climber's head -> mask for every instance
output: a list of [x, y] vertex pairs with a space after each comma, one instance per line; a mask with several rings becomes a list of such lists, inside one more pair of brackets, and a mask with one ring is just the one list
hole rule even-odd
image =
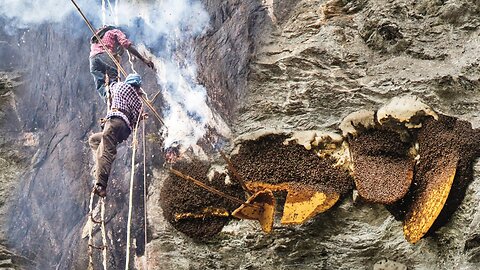
[[136, 88], [140, 88], [142, 83], [142, 79], [140, 75], [136, 74], [130, 74], [126, 77], [125, 82], [125, 83], [129, 84], [134, 87]]

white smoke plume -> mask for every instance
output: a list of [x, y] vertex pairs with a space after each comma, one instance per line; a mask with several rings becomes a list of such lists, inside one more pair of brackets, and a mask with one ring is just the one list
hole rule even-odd
[[32, 24], [36, 24], [46, 22], [59, 22], [63, 20], [66, 15], [73, 11], [74, 7], [70, 1], [46, 0], [2, 0], [0, 3], [0, 15], [10, 19], [10, 23], [14, 24], [18, 27], [27, 27]]
[[196, 145], [198, 141], [206, 135], [209, 129], [213, 129], [218, 133], [225, 137], [229, 136], [230, 131], [223, 121], [208, 105], [206, 89], [197, 83], [196, 76], [196, 66], [190, 46], [193, 39], [202, 34], [208, 29], [209, 15], [198, 1], [184, 0], [164, 0], [155, 2], [131, 4], [122, 1], [114, 10], [116, 14], [111, 19], [119, 21], [120, 25], [126, 25], [130, 33], [129, 37], [138, 43], [142, 41], [149, 50], [148, 54], [152, 57], [156, 67], [158, 81], [166, 106], [163, 111], [167, 129], [164, 140], [164, 147], [167, 148], [173, 145], [180, 145], [180, 150], [183, 151], [190, 148], [195, 152], [201, 151]]
[[168, 129], [167, 135], [164, 142], [166, 148], [174, 144], [180, 144], [183, 151], [191, 146], [194, 152], [201, 150], [196, 145], [197, 141], [203, 137], [207, 132], [208, 128], [214, 129], [220, 134], [227, 137], [230, 132], [227, 126], [218, 115], [215, 114], [207, 105], [207, 99], [206, 90], [203, 86], [196, 84], [195, 77], [196, 72], [193, 65], [181, 65], [182, 63], [177, 62], [166, 59], [157, 59], [155, 62], [157, 68], [159, 84], [162, 86], [162, 94], [168, 106], [164, 112], [166, 116], [165, 123]]
[[[175, 145], [180, 145], [182, 151], [191, 148], [198, 149], [197, 142], [207, 134], [208, 130], [215, 130], [224, 137], [228, 137], [230, 132], [226, 124], [208, 105], [206, 89], [197, 83], [196, 76], [196, 66], [191, 48], [193, 39], [203, 34], [208, 29], [209, 17], [199, 0], [171, 0], [131, 1], [109, 0], [76, 0], [81, 9], [97, 27], [101, 24], [108, 24], [120, 26], [122, 30], [126, 30], [128, 37], [152, 57], [157, 69], [157, 81], [166, 105], [163, 109], [164, 119], [168, 131], [165, 135], [164, 142], [165, 148]], [[8, 18], [9, 24], [19, 27], [25, 27], [46, 22], [69, 23], [63, 21], [67, 15], [77, 11], [70, 0], [1, 0], [0, 5], [0, 16]], [[157, 91], [151, 89], [152, 94]]]

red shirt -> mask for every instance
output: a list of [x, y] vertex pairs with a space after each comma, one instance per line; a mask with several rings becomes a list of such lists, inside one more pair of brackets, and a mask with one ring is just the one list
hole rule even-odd
[[[131, 46], [132, 42], [128, 39], [124, 33], [118, 29], [113, 29], [106, 32], [101, 40], [113, 55], [121, 55], [123, 50]], [[90, 58], [100, 53], [106, 52], [100, 42], [91, 44]]]

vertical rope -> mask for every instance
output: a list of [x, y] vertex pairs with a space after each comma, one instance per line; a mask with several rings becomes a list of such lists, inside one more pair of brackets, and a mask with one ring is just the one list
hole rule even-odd
[[137, 133], [140, 120], [141, 116], [143, 113], [143, 109], [142, 109], [137, 120], [137, 122], [135, 126], [134, 131], [132, 146], [132, 157], [131, 174], [129, 194], [129, 207], [128, 211], [127, 232], [126, 258], [125, 270], [128, 270], [129, 264], [131, 239], [130, 241], [131, 235], [131, 221], [132, 217], [133, 195], [134, 176], [135, 172], [135, 159], [137, 140]]
[[[110, 0], [107, 0], [111, 16], [112, 16], [116, 16], [114, 14], [114, 10], [113, 5], [112, 5]], [[114, 21], [115, 25], [117, 25], [116, 22], [115, 17], [114, 17]]]
[[91, 194], [89, 206], [89, 215], [88, 219], [90, 219], [86, 222], [90, 222], [88, 230], [89, 236], [88, 245], [89, 249], [88, 250], [89, 258], [89, 262], [88, 269], [94, 270], [93, 269], [93, 236], [92, 238], [93, 225], [94, 225], [92, 220], [93, 210], [93, 204], [94, 194], [92, 191]]
[[143, 122], [143, 161], [144, 169], [143, 167], [144, 181], [144, 242], [145, 264], [145, 269], [148, 270], [148, 262], [147, 243], [148, 238], [147, 233], [147, 189], [146, 168], [146, 140], [145, 136], [146, 132], [145, 127], [145, 119]]
[[133, 58], [128, 50], [127, 49], [128, 60], [131, 66], [131, 68], [133, 72], [138, 74], [136, 70], [134, 69], [134, 65], [132, 60]]
[[115, 20], [115, 24], [117, 25], [119, 24], [118, 17], [118, 10], [119, 0], [115, 0], [115, 9], [114, 7], [115, 13], [115, 18], [114, 16]]
[[105, 198], [101, 198], [101, 233], [102, 237], [103, 251], [102, 250], [103, 256], [103, 262], [104, 270], [107, 270], [107, 241], [106, 237], [105, 218]]

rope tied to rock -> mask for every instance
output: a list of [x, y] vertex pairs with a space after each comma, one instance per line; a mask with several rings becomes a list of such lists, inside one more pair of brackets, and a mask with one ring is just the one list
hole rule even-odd
[[143, 143], [143, 175], [144, 181], [143, 185], [144, 197], [144, 241], [145, 250], [144, 248], [145, 264], [145, 269], [148, 270], [148, 266], [147, 261], [148, 263], [147, 243], [148, 239], [147, 228], [147, 188], [146, 167], [146, 130], [145, 119], [143, 122], [143, 137], [142, 135]]

